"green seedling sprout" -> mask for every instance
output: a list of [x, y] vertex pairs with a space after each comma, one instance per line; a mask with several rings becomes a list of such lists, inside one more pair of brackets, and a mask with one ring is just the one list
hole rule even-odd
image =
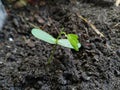
[[[63, 31], [64, 28], [63, 27], [57, 38], [54, 38], [53, 36], [46, 32], [38, 28], [33, 28], [31, 32], [35, 37], [41, 40], [51, 44], [54, 44], [53, 49], [51, 53], [49, 60], [48, 58], [48, 63], [50, 63], [51, 62], [56, 49], [56, 46], [59, 45], [69, 48], [76, 50], [74, 51], [79, 51], [79, 49], [81, 46], [81, 45], [78, 40], [78, 36], [75, 34], [67, 34], [64, 32]], [[62, 39], [61, 36], [61, 35], [65, 35], [66, 39]]]

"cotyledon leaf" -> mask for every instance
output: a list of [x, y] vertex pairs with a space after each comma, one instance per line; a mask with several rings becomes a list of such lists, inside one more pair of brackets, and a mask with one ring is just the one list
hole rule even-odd
[[[68, 48], [74, 49], [74, 48], [71, 44], [68, 39], [59, 39], [57, 44]], [[81, 44], [79, 42], [78, 45], [79, 49], [81, 46]]]
[[35, 37], [39, 39], [49, 43], [52, 44], [56, 44], [56, 39], [52, 36], [46, 32], [40, 29], [33, 28], [31, 32]]

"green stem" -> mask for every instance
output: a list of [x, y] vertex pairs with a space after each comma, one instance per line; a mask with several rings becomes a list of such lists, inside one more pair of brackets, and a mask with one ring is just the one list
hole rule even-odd
[[49, 59], [48, 57], [48, 64], [50, 64], [52, 62], [54, 53], [55, 53], [57, 44], [56, 43], [53, 47], [53, 51], [52, 49]]
[[62, 29], [58, 36], [56, 40], [56, 44], [53, 46], [53, 50], [52, 50], [49, 58], [48, 59], [48, 64], [50, 64], [51, 63], [53, 59], [53, 55], [55, 54], [56, 48], [56, 47], [58, 43], [59, 38], [61, 38], [61, 36], [63, 33], [64, 28], [62, 28]]

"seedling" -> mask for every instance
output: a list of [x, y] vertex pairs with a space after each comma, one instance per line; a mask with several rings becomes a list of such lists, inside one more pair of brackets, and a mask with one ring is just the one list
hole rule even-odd
[[[75, 34], [65, 34], [67, 33], [63, 32], [63, 29], [62, 29], [57, 38], [54, 38], [53, 36], [46, 32], [38, 28], [34, 28], [33, 30], [32, 28], [32, 34], [37, 38], [51, 44], [54, 44], [54, 46], [49, 59], [48, 58], [48, 63], [50, 63], [55, 52], [57, 44], [58, 45], [59, 45], [69, 48], [76, 50], [74, 51], [79, 51], [79, 49], [81, 46], [81, 45], [78, 40], [78, 36]], [[66, 39], [62, 39], [61, 35], [65, 35]]]

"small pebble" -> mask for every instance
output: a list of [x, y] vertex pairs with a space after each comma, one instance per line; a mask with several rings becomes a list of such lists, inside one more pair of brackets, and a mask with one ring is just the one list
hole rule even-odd
[[68, 84], [67, 83], [67, 81], [62, 77], [64, 76], [60, 76], [58, 80], [59, 84], [64, 85]]
[[0, 64], [2, 64], [4, 63], [0, 61]]
[[116, 51], [118, 56], [120, 56], [120, 49], [119, 49]]
[[9, 38], [9, 42], [10, 40], [12, 43], [13, 39], [14, 38]]
[[85, 74], [87, 73], [83, 72], [82, 75], [83, 80], [88, 81], [90, 80], [90, 77]]
[[116, 76], [120, 76], [120, 71], [116, 70], [115, 71]]

